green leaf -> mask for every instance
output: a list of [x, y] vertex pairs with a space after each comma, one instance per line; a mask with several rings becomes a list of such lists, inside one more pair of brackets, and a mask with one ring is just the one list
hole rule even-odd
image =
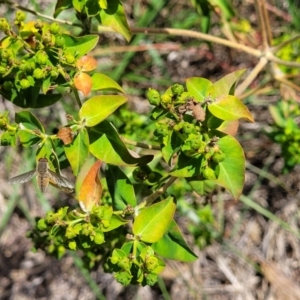
[[103, 121], [103, 122], [94, 127], [88, 129], [90, 140], [90, 145], [89, 149], [92, 154], [100, 160], [110, 164], [123, 166], [128, 165], [134, 166], [135, 165], [143, 165], [148, 163], [153, 159], [153, 155], [147, 155], [140, 157], [135, 152], [133, 157], [132, 153], [126, 147], [122, 140], [120, 138], [115, 128], [108, 121]]
[[20, 49], [23, 49], [24, 45], [22, 41], [11, 36], [6, 36], [1, 40], [1, 44], [2, 48], [8, 48], [13, 51], [16, 56]]
[[1, 134], [0, 135], [0, 146], [14, 146], [16, 145], [16, 141], [17, 137], [15, 132], [9, 133], [11, 132], [6, 131]]
[[186, 78], [186, 86], [188, 91], [190, 95], [194, 97], [195, 100], [199, 102], [203, 102], [207, 95], [207, 91], [208, 89], [212, 84], [212, 82], [204, 78], [196, 77]]
[[69, 9], [73, 7], [72, 2], [72, 0], [58, 0], [56, 3], [54, 14], [54, 18], [58, 18], [56, 17], [63, 11]]
[[165, 200], [145, 208], [139, 213], [134, 222], [132, 230], [135, 235], [139, 236], [141, 241], [150, 243], [154, 243], [160, 240], [163, 236], [167, 230], [173, 218], [176, 208], [173, 197], [169, 197]]
[[130, 242], [126, 242], [122, 245], [121, 249], [124, 253], [125, 251], [126, 256], [128, 256], [131, 252], [131, 248], [132, 250], [134, 243], [133, 245], [133, 241], [128, 241]]
[[173, 156], [179, 149], [182, 143], [182, 141], [178, 135], [175, 132], [171, 131], [170, 131], [168, 135], [169, 136], [164, 137], [164, 144], [162, 147], [162, 155], [165, 161], [169, 164]]
[[85, 9], [86, 13], [88, 16], [89, 17], [93, 17], [99, 14], [100, 10], [99, 0], [98, 2], [98, 0], [88, 0], [86, 1], [86, 5]]
[[68, 50], [69, 51], [74, 53], [75, 55], [77, 52], [77, 58], [81, 57], [91, 51], [97, 44], [99, 39], [99, 35], [87, 35], [79, 37], [75, 37], [70, 35], [64, 34], [61, 35], [65, 38], [65, 46]]
[[217, 97], [223, 95], [233, 95], [234, 90], [234, 86], [238, 79], [243, 75], [246, 70], [247, 69], [240, 69], [242, 70], [238, 70], [226, 75], [219, 80], [215, 82], [211, 88], [212, 88], [212, 92], [211, 96], [213, 97]]
[[45, 131], [41, 123], [40, 122], [31, 112], [27, 111], [21, 111], [23, 112], [16, 113], [15, 116], [15, 122], [20, 124], [21, 122], [23, 125], [23, 126], [29, 129], [38, 130], [43, 133], [45, 133]]
[[215, 0], [210, 2], [210, 4], [214, 6], [219, 8], [220, 10], [220, 14], [227, 20], [228, 20], [236, 15], [233, 8], [230, 2], [231, 1], [223, 0]]
[[182, 153], [179, 154], [179, 155], [177, 164], [175, 168], [176, 169], [171, 172], [170, 171], [170, 175], [177, 177], [190, 177], [198, 175], [200, 175], [201, 171], [202, 156], [190, 157], [187, 156]]
[[86, 4], [86, 0], [72, 0], [73, 7], [74, 7], [76, 11], [81, 12], [82, 12], [82, 11]]
[[195, 7], [198, 13], [201, 17], [200, 16], [201, 24], [201, 32], [208, 33], [208, 31], [210, 28], [211, 10], [209, 1], [197, 0], [191, 0], [192, 5]]
[[189, 178], [186, 178], [187, 181], [190, 185], [194, 191], [200, 195], [206, 195], [210, 193], [215, 189], [217, 185], [215, 180], [200, 180], [196, 178], [198, 177], [193, 177]]
[[204, 122], [204, 123], [208, 128], [212, 129], [216, 129], [220, 127], [224, 121], [220, 119], [215, 116], [208, 110], [206, 110], [206, 118]]
[[103, 74], [99, 73], [95, 73], [92, 75], [92, 79], [93, 83], [92, 90], [111, 90], [123, 93], [125, 93], [121, 86], [119, 84], [109, 77]]
[[[197, 177], [193, 177], [186, 179], [192, 187], [197, 193], [202, 195], [210, 192], [214, 188], [214, 184], [220, 185], [229, 190], [235, 199], [239, 197], [242, 191], [244, 183], [245, 169], [245, 160], [244, 153], [242, 148], [236, 139], [229, 135], [226, 135], [220, 132], [216, 131], [211, 131], [210, 134], [211, 137], [216, 136], [220, 137], [218, 144], [219, 148], [225, 155], [225, 159], [221, 162], [217, 166], [219, 170], [218, 178], [215, 180], [197, 180]], [[194, 163], [190, 163], [191, 167]]]
[[99, 0], [99, 4], [102, 9], [107, 9], [107, 0]]
[[79, 112], [79, 117], [80, 115], [81, 120], [85, 120], [86, 126], [94, 126], [104, 120], [116, 110], [116, 109], [127, 101], [127, 97], [120, 95], [102, 95], [96, 96], [91, 98], [84, 103], [81, 108]]
[[31, 108], [40, 108], [47, 107], [52, 105], [61, 99], [62, 95], [60, 94], [45, 94], [47, 95], [40, 94], [37, 99], [37, 101], [34, 107]]
[[21, 144], [25, 147], [31, 147], [41, 141], [41, 140], [42, 139], [35, 135], [23, 130], [19, 130], [21, 131], [18, 131], [17, 135], [19, 139]]
[[115, 215], [113, 214], [109, 222], [110, 222], [108, 227], [106, 228], [102, 227], [101, 230], [104, 232], [108, 232], [113, 230], [123, 225], [128, 223], [128, 221], [124, 219], [117, 215]]
[[48, 92], [51, 86], [51, 76], [47, 76], [43, 81], [42, 86], [42, 91], [45, 95]]
[[86, 128], [83, 128], [79, 130], [77, 135], [70, 145], [65, 145], [64, 147], [65, 153], [70, 163], [74, 175], [77, 176], [88, 155], [89, 151], [89, 137]]
[[183, 237], [178, 226], [173, 219], [168, 230], [164, 235], [163, 238], [158, 241], [152, 245], [152, 249], [158, 254], [163, 257], [168, 259], [177, 260], [185, 262], [189, 262], [194, 261], [198, 258], [188, 246]]
[[115, 210], [122, 210], [128, 205], [135, 207], [137, 203], [133, 186], [130, 181], [127, 177], [122, 171], [119, 167], [108, 165], [108, 169], [106, 172], [106, 179], [109, 192], [112, 198], [113, 206]]
[[101, 25], [107, 26], [111, 28], [125, 37], [128, 42], [131, 38], [131, 34], [130, 29], [127, 22], [124, 9], [122, 4], [117, 0], [110, 0], [108, 3], [108, 7], [107, 9], [103, 9], [100, 11], [100, 15], [96, 17]]
[[34, 108], [36, 106], [37, 96], [38, 98], [40, 88], [38, 87], [29, 87], [28, 89], [20, 91], [14, 90], [16, 89], [12, 89], [9, 91], [2, 91], [1, 89], [1, 94], [7, 99], [17, 106], [25, 108], [30, 107]]
[[168, 113], [168, 111], [160, 107], [154, 107], [154, 108], [151, 113], [151, 118], [152, 120], [156, 120], [164, 116]]
[[25, 108], [41, 108], [49, 106], [61, 99], [62, 95], [60, 94], [38, 94], [39, 92], [39, 87], [38, 89], [32, 88], [28, 88], [25, 93], [18, 93], [14, 92], [7, 94], [8, 93], [3, 94], [5, 98], [9, 100], [14, 104], [20, 107]]
[[225, 155], [224, 161], [220, 162], [219, 165], [220, 172], [216, 183], [224, 187], [230, 191], [236, 200], [238, 199], [242, 192], [243, 187], [244, 183], [245, 169], [245, 158], [243, 150], [241, 146], [235, 138], [229, 135], [224, 135], [218, 142], [220, 149]]
[[215, 116], [220, 119], [227, 121], [237, 120], [243, 118], [247, 120], [247, 121], [254, 122], [254, 121], [253, 117], [248, 109], [236, 96], [228, 95], [226, 96], [221, 96], [217, 98], [214, 102], [208, 105], [208, 110]]
[[39, 121], [31, 112], [27, 111], [23, 111], [15, 114], [15, 119], [16, 123], [20, 124], [21, 128], [17, 133], [17, 135], [21, 142], [23, 146], [28, 147], [38, 143], [41, 139], [41, 138], [32, 133], [28, 132], [29, 131], [22, 130], [22, 126], [29, 130], [37, 130], [43, 133], [45, 132], [44, 128], [43, 127]]

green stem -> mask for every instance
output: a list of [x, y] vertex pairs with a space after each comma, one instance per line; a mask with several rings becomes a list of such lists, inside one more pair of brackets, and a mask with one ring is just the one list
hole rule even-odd
[[175, 177], [171, 176], [169, 180], [159, 189], [151, 195], [148, 197], [137, 206], [138, 209], [145, 207], [150, 205], [166, 191], [170, 186], [171, 185], [177, 180], [177, 177]]
[[[27, 132], [38, 137], [43, 140], [45, 140], [49, 137], [48, 135], [43, 133], [38, 130], [34, 131], [36, 130], [29, 129], [25, 127], [21, 122], [19, 125], [19, 129], [15, 129], [13, 128], [14, 132], [15, 131], [19, 130]], [[10, 125], [8, 128], [11, 127]], [[21, 128], [20, 126], [21, 124]]]
[[54, 18], [47, 15], [42, 14], [36, 11], [32, 10], [28, 8], [15, 3], [7, 0], [1, 0], [0, 3], [6, 4], [10, 6], [10, 7], [14, 9], [18, 9], [43, 18], [51, 21], [55, 22], [72, 26], [81, 27], [82, 29], [82, 24], [77, 24], [72, 22]]
[[72, 90], [75, 96], [76, 101], [80, 109], [82, 106], [82, 104], [80, 100], [78, 90], [76, 88], [72, 87]]
[[132, 253], [134, 258], [136, 258], [137, 252], [137, 244], [138, 244], [136, 240], [134, 240], [133, 243], [133, 249]]
[[121, 137], [121, 140], [126, 144], [132, 145], [135, 146], [146, 149], [155, 150], [161, 150], [161, 147], [160, 146], [145, 144], [147, 143], [138, 142], [130, 140], [124, 137]]
[[81, 219], [72, 220], [74, 221], [69, 221], [67, 222], [69, 226], [76, 225], [74, 224], [80, 223], [85, 219], [83, 218], [79, 218]]
[[278, 64], [290, 67], [300, 68], [300, 63], [298, 63], [290, 61], [286, 61], [278, 58], [279, 57], [274, 56], [272, 52], [271, 51], [268, 51], [267, 55], [266, 53], [266, 56], [268, 60]]
[[116, 215], [123, 215], [124, 213], [123, 209], [122, 211], [114, 211], [113, 214]]

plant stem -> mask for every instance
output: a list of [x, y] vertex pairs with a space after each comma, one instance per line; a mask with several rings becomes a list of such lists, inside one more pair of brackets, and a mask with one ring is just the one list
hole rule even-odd
[[270, 28], [270, 24], [267, 11], [266, 9], [266, 5], [265, 0], [256, 0], [256, 4], [261, 30], [263, 42], [263, 47], [264, 49], [268, 49], [271, 44], [272, 40], [272, 36]]
[[236, 88], [235, 94], [238, 96], [242, 94], [253, 81], [257, 76], [264, 68], [268, 62], [267, 58], [265, 57], [261, 57], [257, 65], [251, 71], [244, 81]]
[[268, 53], [268, 60], [273, 62], [276, 63], [286, 66], [291, 67], [300, 68], [300, 63], [293, 62], [289, 61], [282, 60], [273, 55], [273, 54], [270, 50]]
[[300, 92], [300, 87], [297, 85], [290, 81], [285, 79], [286, 78], [277, 78], [275, 77], [276, 80], [283, 84], [288, 86], [298, 92]]
[[25, 11], [32, 14], [55, 22], [72, 26], [81, 27], [82, 29], [82, 25], [81, 24], [77, 24], [72, 22], [54, 18], [47, 15], [42, 14], [36, 11], [32, 10], [28, 8], [12, 2], [7, 0], [1, 0], [0, 3], [6, 4], [10, 6], [11, 8], [15, 9], [19, 9], [23, 11]]
[[76, 101], [80, 109], [82, 106], [79, 96], [78, 91], [76, 88], [72, 87], [72, 90], [75, 96]]
[[154, 145], [150, 145], [145, 143], [133, 141], [121, 136], [122, 137], [120, 137], [123, 142], [127, 144], [135, 146], [146, 149], [155, 150], [161, 150], [161, 147], [159, 146]]
[[275, 54], [276, 53], [283, 48], [289, 44], [299, 39], [300, 39], [300, 34], [299, 34], [295, 35], [296, 36], [290, 38], [275, 46], [271, 48], [271, 52]]
[[[223, 45], [232, 48], [243, 51], [256, 57], [260, 57], [263, 53], [261, 51], [241, 44], [211, 35], [198, 32], [190, 30], [181, 29], [167, 28], [137, 28], [133, 27], [130, 31], [134, 34], [140, 33], [147, 34], [164, 34], [180, 36], [186, 36], [211, 42]], [[98, 32], [114, 32], [113, 30], [107, 27], [102, 26], [98, 26]]]
[[173, 184], [177, 179], [177, 177], [175, 177], [171, 176], [169, 180], [159, 189], [154, 193], [148, 197], [142, 202], [138, 205], [138, 208], [141, 208], [150, 205], [159, 197], [167, 190], [169, 186]]

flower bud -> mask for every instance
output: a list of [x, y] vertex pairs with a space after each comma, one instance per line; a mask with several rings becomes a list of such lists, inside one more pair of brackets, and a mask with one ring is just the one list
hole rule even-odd
[[55, 45], [58, 47], [63, 47], [65, 44], [65, 38], [63, 36], [59, 35], [57, 36], [55, 36]]
[[149, 88], [149, 90], [147, 92], [147, 97], [149, 101], [150, 104], [155, 106], [159, 106], [161, 102], [161, 98], [159, 92], [157, 90]]
[[202, 172], [202, 174], [205, 179], [212, 180], [216, 179], [215, 171], [209, 167], [206, 167]]
[[183, 85], [177, 83], [171, 86], [171, 90], [174, 95], [175, 96], [179, 96], [184, 92], [184, 88]]
[[166, 107], [169, 103], [170, 105], [172, 101], [172, 96], [169, 94], [164, 94], [161, 96], [161, 100], [162, 104], [164, 104]]
[[47, 63], [48, 59], [48, 55], [45, 52], [41, 51], [39, 52], [37, 52], [35, 56], [35, 60], [37, 64], [43, 65]]
[[21, 11], [17, 11], [15, 17], [15, 19], [17, 22], [19, 24], [25, 20], [26, 19], [26, 15], [25, 12]]
[[30, 87], [30, 83], [28, 79], [23, 78], [20, 82], [20, 85], [21, 89], [26, 89]]
[[50, 31], [52, 34], [56, 34], [59, 33], [60, 29], [60, 27], [58, 23], [55, 22], [51, 24], [50, 27]]
[[35, 77], [37, 79], [43, 79], [45, 75], [44, 71], [42, 69], [38, 68], [36, 68], [33, 73], [33, 77]]
[[74, 54], [73, 56], [71, 53], [69, 53], [65, 55], [65, 59], [68, 64], [73, 64], [75, 60]]
[[43, 21], [41, 19], [37, 19], [34, 24], [34, 27], [39, 30], [43, 28], [44, 24], [43, 26]]
[[212, 160], [216, 163], [222, 162], [225, 158], [225, 154], [222, 152], [215, 152], [212, 157]]

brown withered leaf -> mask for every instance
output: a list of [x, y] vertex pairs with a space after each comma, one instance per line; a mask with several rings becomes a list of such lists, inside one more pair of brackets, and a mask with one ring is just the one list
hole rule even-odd
[[60, 128], [57, 134], [57, 137], [63, 141], [64, 145], [68, 145], [68, 144], [72, 143], [73, 139], [73, 133], [70, 127], [64, 127]]
[[193, 115], [196, 120], [200, 122], [203, 122], [205, 119], [206, 114], [204, 109], [203, 108], [200, 104], [201, 103], [196, 103], [193, 107]]

